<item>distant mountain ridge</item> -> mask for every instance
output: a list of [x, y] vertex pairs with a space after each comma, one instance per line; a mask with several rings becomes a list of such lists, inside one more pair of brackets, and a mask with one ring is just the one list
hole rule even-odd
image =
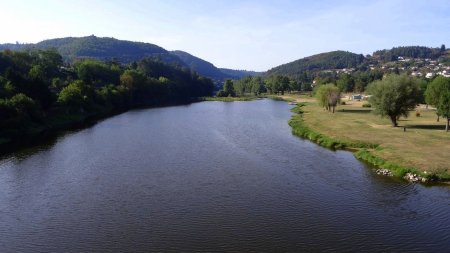
[[164, 62], [173, 64], [186, 65], [177, 57], [175, 57], [166, 50], [156, 45], [148, 43], [125, 41], [106, 37], [102, 38], [92, 35], [85, 37], [70, 37], [45, 40], [35, 44], [6, 44], [0, 45], [0, 50], [5, 49], [17, 50], [26, 49], [41, 49], [56, 48], [66, 62], [67, 61], [72, 62], [77, 59], [88, 58], [93, 58], [101, 60], [115, 60], [125, 64], [142, 59], [147, 57], [160, 59]]
[[183, 51], [168, 51], [161, 47], [150, 43], [136, 42], [104, 37], [97, 37], [92, 35], [84, 37], [69, 37], [45, 40], [35, 44], [0, 44], [0, 50], [4, 50], [8, 49], [13, 50], [40, 49], [56, 48], [65, 61], [72, 62], [78, 59], [91, 58], [107, 61], [117, 61], [121, 63], [126, 64], [146, 58], [153, 58], [172, 65], [189, 68], [204, 76], [211, 78], [217, 82], [221, 82], [227, 79], [239, 78], [240, 76], [252, 73], [236, 70], [231, 74], [222, 71], [211, 63]]
[[233, 78], [234, 76], [226, 74], [216, 67], [211, 63], [202, 59], [192, 55], [186, 52], [178, 50], [174, 51], [169, 52], [176, 56], [180, 59], [192, 69], [197, 71], [199, 74], [210, 77], [214, 77], [214, 79], [223, 80], [229, 78]]
[[238, 70], [223, 68], [219, 68], [220, 71], [236, 78], [242, 78], [248, 76], [259, 76], [263, 75], [264, 72], [260, 72], [244, 70]]
[[444, 58], [446, 62], [450, 62], [450, 57], [444, 45], [439, 48], [434, 48], [418, 46], [395, 47], [388, 49], [375, 51], [371, 57], [346, 51], [335, 51], [318, 54], [306, 57], [272, 68], [265, 72], [260, 72], [219, 68], [207, 61], [183, 51], [169, 51], [159, 46], [150, 43], [136, 42], [104, 37], [97, 37], [92, 35], [84, 37], [70, 37], [46, 40], [35, 44], [0, 44], [0, 51], [6, 49], [15, 50], [56, 48], [65, 61], [72, 62], [78, 59], [91, 58], [107, 61], [115, 61], [126, 64], [146, 58], [151, 58], [159, 60], [165, 63], [183, 68], [188, 68], [206, 77], [213, 79], [218, 85], [226, 79], [239, 79], [248, 76], [269, 75], [283, 75], [293, 77], [299, 77], [335, 69], [352, 69], [367, 70], [369, 66], [374, 66], [382, 62], [398, 61], [398, 57], [419, 58], [429, 58], [433, 59]]

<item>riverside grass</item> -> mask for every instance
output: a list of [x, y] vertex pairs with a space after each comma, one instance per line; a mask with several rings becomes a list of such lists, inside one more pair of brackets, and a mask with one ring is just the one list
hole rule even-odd
[[[413, 116], [407, 121], [400, 121], [407, 130], [403, 132], [403, 127], [397, 128], [390, 127], [388, 121], [370, 113], [371, 108], [362, 108], [363, 102], [350, 102], [343, 106], [334, 114], [323, 111], [317, 104], [313, 98], [294, 95], [288, 95], [288, 99], [294, 99], [301, 104], [291, 110], [295, 113], [289, 121], [293, 134], [310, 140], [330, 149], [348, 149], [354, 152], [355, 157], [365, 161], [377, 167], [390, 170], [394, 176], [401, 177], [408, 173], [413, 173], [431, 180], [444, 181], [450, 181], [450, 175], [448, 157], [450, 150], [450, 135], [439, 129], [439, 123], [435, 123], [434, 111], [426, 111], [425, 117], [417, 118]], [[419, 143], [414, 144], [415, 140]]]

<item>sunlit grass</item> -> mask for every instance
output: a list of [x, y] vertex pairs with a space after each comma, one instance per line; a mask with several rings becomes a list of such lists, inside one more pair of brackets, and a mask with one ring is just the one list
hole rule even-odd
[[[416, 170], [420, 173], [439, 175], [443, 179], [450, 178], [450, 165], [449, 161], [450, 153], [450, 133], [445, 132], [444, 120], [437, 122], [434, 110], [424, 108], [420, 108], [420, 117], [416, 117], [414, 110], [407, 119], [401, 118], [399, 122], [399, 127], [394, 128], [388, 119], [383, 119], [371, 113], [371, 108], [362, 108], [363, 101], [346, 101], [346, 105], [339, 105], [336, 113], [332, 114], [319, 107], [313, 98], [305, 96], [287, 95], [289, 97], [305, 104], [302, 108], [302, 123], [313, 132], [332, 140], [324, 143], [366, 143], [379, 144], [379, 148], [370, 149], [370, 154], [388, 163], [393, 167], [398, 166], [398, 175], [405, 168]], [[348, 144], [344, 147], [352, 147]]]

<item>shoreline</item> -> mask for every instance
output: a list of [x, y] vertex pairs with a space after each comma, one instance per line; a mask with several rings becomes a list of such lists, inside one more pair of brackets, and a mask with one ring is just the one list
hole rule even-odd
[[307, 105], [303, 102], [299, 102], [298, 105], [290, 110], [295, 114], [288, 120], [292, 130], [292, 134], [298, 137], [309, 140], [323, 147], [335, 150], [344, 150], [352, 152], [357, 159], [366, 163], [376, 168], [375, 172], [380, 175], [391, 176], [398, 178], [402, 178], [411, 182], [423, 183], [428, 184], [435, 183], [450, 184], [450, 181], [447, 174], [431, 173], [423, 172], [417, 168], [405, 166], [391, 162], [373, 154], [375, 150], [380, 151], [384, 148], [379, 144], [360, 141], [346, 141], [331, 137], [316, 131], [306, 124], [303, 118], [303, 112], [302, 107]]
[[59, 136], [62, 133], [69, 131], [81, 130], [92, 126], [103, 120], [134, 110], [166, 107], [190, 104], [205, 101], [201, 98], [190, 99], [192, 100], [175, 103], [169, 103], [157, 106], [146, 106], [131, 108], [127, 110], [115, 111], [102, 111], [86, 114], [61, 114], [51, 118], [47, 118], [42, 124], [25, 129], [24, 131], [19, 134], [12, 135], [7, 138], [3, 138], [0, 143], [0, 158], [4, 156], [23, 149], [39, 145]]

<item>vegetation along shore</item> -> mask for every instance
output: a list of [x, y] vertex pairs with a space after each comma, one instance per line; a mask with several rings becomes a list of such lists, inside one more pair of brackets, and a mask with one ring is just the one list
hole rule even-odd
[[435, 110], [422, 108], [420, 117], [413, 116], [409, 119], [399, 118], [399, 127], [392, 127], [389, 119], [379, 117], [373, 114], [371, 108], [363, 107], [366, 102], [353, 100], [345, 101], [345, 105], [339, 105], [336, 113], [326, 113], [316, 100], [309, 96], [301, 95], [288, 95], [283, 97], [296, 100], [299, 104], [291, 110], [295, 113], [289, 121], [293, 134], [310, 140], [328, 148], [337, 149], [345, 149], [353, 151], [356, 157], [377, 167], [377, 173], [391, 176], [404, 177], [409, 180], [426, 182], [433, 181], [450, 181], [450, 169], [448, 163], [448, 150], [450, 150], [450, 136], [443, 129], [442, 123], [436, 122]]

